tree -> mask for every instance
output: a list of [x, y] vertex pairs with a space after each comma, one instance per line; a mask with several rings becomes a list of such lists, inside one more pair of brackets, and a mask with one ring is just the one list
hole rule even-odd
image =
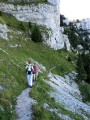
[[35, 26], [32, 32], [31, 37], [32, 41], [37, 42], [42, 42], [43, 41], [41, 33], [39, 27], [35, 25]]
[[82, 59], [82, 56], [79, 54], [77, 61], [77, 69], [76, 67], [77, 73], [77, 77], [76, 75], [77, 80], [82, 81], [86, 81], [87, 79], [87, 75], [85, 70], [84, 67]]
[[2, 16], [2, 12], [0, 10], [0, 16]]
[[86, 82], [90, 83], [90, 53], [85, 54], [85, 53], [82, 54], [83, 64], [84, 68], [87, 75], [87, 77]]
[[32, 25], [30, 21], [29, 20], [29, 25], [28, 23], [29, 28], [32, 28]]

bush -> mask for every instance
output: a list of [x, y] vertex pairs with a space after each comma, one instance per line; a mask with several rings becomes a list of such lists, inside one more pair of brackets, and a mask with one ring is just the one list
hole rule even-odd
[[32, 25], [30, 21], [28, 25], [30, 29], [31, 27], [32, 29]]
[[82, 81], [86, 81], [87, 77], [86, 71], [85, 71], [82, 57], [79, 53], [78, 57], [77, 62], [76, 66], [77, 65], [76, 69], [78, 74], [77, 74], [76, 78], [78, 79], [76, 80]]
[[35, 25], [35, 26], [32, 32], [31, 37], [32, 41], [37, 42], [42, 42], [43, 41], [41, 33], [39, 27]]
[[80, 82], [79, 84], [79, 88], [81, 92], [82, 96], [84, 102], [88, 102], [86, 101], [90, 102], [90, 85], [88, 83], [84, 83], [83, 86]]
[[2, 12], [0, 10], [0, 16], [2, 16]]
[[78, 74], [77, 74], [76, 78], [77, 76], [77, 80], [82, 81], [82, 80], [90, 84], [90, 53], [86, 54], [83, 52], [83, 53], [78, 55], [77, 64], [75, 65], [77, 65], [76, 69]]

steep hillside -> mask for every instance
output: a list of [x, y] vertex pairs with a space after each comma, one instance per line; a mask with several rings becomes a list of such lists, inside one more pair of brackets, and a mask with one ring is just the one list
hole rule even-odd
[[[80, 45], [76, 43], [78, 38], [76, 33], [80, 34], [83, 39], [81, 31], [80, 32], [75, 29], [72, 24], [69, 26], [66, 25], [64, 29], [62, 27], [62, 31], [64, 31], [64, 33], [68, 34], [68, 37], [58, 32], [61, 28], [59, 26], [59, 28], [56, 32], [54, 31], [54, 27], [52, 25], [53, 30], [53, 34], [51, 34], [48, 38], [50, 28], [46, 27], [49, 26], [46, 21], [44, 25], [43, 24], [38, 24], [36, 21], [35, 23], [28, 20], [28, 21], [23, 20], [21, 21], [19, 16], [19, 19], [17, 19], [16, 15], [23, 15], [23, 11], [27, 14], [28, 10], [24, 11], [25, 7], [19, 6], [9, 5], [1, 3], [0, 4], [2, 5], [0, 13], [0, 69], [0, 120], [15, 120], [17, 119], [17, 115], [21, 117], [22, 120], [22, 116], [18, 114], [16, 109], [19, 105], [19, 103], [22, 103], [20, 107], [22, 112], [22, 104], [26, 102], [26, 100], [28, 104], [23, 105], [24, 108], [26, 113], [27, 119], [23, 114], [23, 120], [28, 120], [28, 115], [30, 115], [29, 108], [29, 104], [32, 115], [30, 119], [37, 120], [89, 120], [90, 118], [90, 84], [87, 83], [82, 81], [79, 82], [80, 87], [76, 84], [75, 79], [77, 75], [76, 71], [77, 56], [76, 51], [81, 52], [83, 52], [77, 49], [77, 45]], [[32, 41], [32, 34], [36, 26], [41, 34], [42, 36], [46, 35], [47, 39], [52, 38], [52, 37], [54, 33], [54, 36], [59, 35], [55, 34], [57, 33], [65, 38], [66, 37], [66, 39], [62, 39], [62, 41], [64, 40], [68, 41], [67, 38], [69, 37], [71, 41], [72, 48], [72, 52], [67, 51], [67, 47], [68, 45], [64, 41], [61, 45], [63, 49], [55, 50], [47, 45], [45, 41], [42, 42], [38, 41], [36, 42]], [[39, 73], [38, 80], [31, 89], [31, 90], [28, 97], [29, 90], [27, 87], [27, 83], [25, 70], [26, 62], [31, 58], [33, 63], [36, 61], [38, 64], [43, 73]], [[32, 98], [36, 101], [35, 104], [31, 105], [30, 104]], [[73, 38], [71, 35], [72, 31], [75, 38], [76, 39], [72, 39]], [[17, 10], [17, 8], [20, 8], [20, 11]], [[24, 90], [24, 96], [23, 93], [20, 93]], [[41, 4], [44, 7], [49, 6], [47, 5], [45, 6]], [[80, 93], [79, 87], [82, 91]], [[59, 43], [55, 41], [55, 45], [56, 43], [58, 44]], [[49, 0], [53, 2], [55, 1], [53, 0]], [[18, 12], [21, 12], [21, 14], [18, 14]], [[51, 22], [54, 24], [55, 22], [56, 21]], [[26, 98], [27, 96], [28, 98], [28, 102]], [[20, 94], [18, 98], [16, 97]], [[46, 23], [47, 25], [48, 26], [45, 26]], [[80, 66], [80, 62], [78, 62], [79, 64]], [[26, 15], [25, 20], [27, 17]], [[27, 10], [27, 5], [26, 8]], [[8, 12], [7, 10], [8, 7]], [[36, 36], [35, 34], [34, 37]], [[74, 45], [75, 42], [75, 47]], [[17, 101], [18, 103], [15, 102]], [[26, 112], [28, 111], [29, 113]]]
[[[28, 31], [33, 30], [28, 27], [28, 25], [29, 23], [22, 22], [22, 26], [21, 23], [21, 22], [17, 20], [12, 16], [8, 14], [4, 13], [0, 13], [2, 14], [0, 17], [0, 25], [2, 26], [6, 26], [5, 28], [3, 27], [4, 30], [1, 29], [3, 32], [1, 32], [2, 36], [0, 37], [4, 36], [4, 35], [4, 31], [7, 37], [7, 39], [0, 38], [0, 80], [0, 97], [1, 95], [0, 101], [1, 105], [0, 106], [0, 118], [3, 120], [7, 119], [8, 120], [13, 120], [14, 118], [15, 111], [14, 110], [14, 105], [16, 100], [16, 96], [25, 88], [27, 87], [27, 84], [25, 72], [25, 65], [29, 58], [31, 58], [36, 61], [37, 61], [45, 66], [48, 72], [53, 66], [60, 64], [60, 65], [56, 67], [56, 69], [52, 72], [57, 73], [63, 76], [65, 72], [66, 73], [72, 71], [76, 68], [75, 67], [72, 63], [67, 60], [65, 56], [68, 55], [69, 55], [74, 63], [76, 56], [66, 51], [60, 51], [58, 52], [50, 48], [44, 44], [40, 43], [34, 43], [31, 39], [29, 34]], [[43, 73], [42, 77], [43, 76], [47, 77], [46, 76], [44, 73]], [[6, 33], [6, 27], [8, 31]], [[34, 25], [35, 24], [32, 24], [32, 28]], [[43, 80], [40, 77], [41, 81]], [[24, 30], [23, 28], [24, 26]]]

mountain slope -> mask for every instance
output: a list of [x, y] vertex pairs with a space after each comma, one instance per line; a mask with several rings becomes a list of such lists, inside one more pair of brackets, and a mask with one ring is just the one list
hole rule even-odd
[[[23, 26], [24, 26], [25, 30], [22, 29], [21, 24], [21, 23], [12, 16], [8, 14], [2, 13], [2, 14], [0, 17], [1, 23], [2, 25], [6, 25], [8, 30], [7, 35], [8, 40], [6, 40], [2, 38], [0, 38], [0, 79], [0, 97], [1, 95], [0, 101], [1, 105], [0, 106], [0, 118], [3, 120], [7, 119], [8, 120], [14, 120], [15, 118], [15, 116], [14, 105], [16, 101], [16, 97], [23, 89], [27, 87], [27, 84], [25, 72], [25, 65], [29, 58], [31, 58], [39, 63], [43, 64], [47, 69], [47, 71], [53, 66], [58, 64], [62, 64], [58, 67], [52, 72], [57, 73], [63, 75], [64, 75], [64, 72], [68, 72], [74, 70], [75, 68], [75, 66], [67, 60], [65, 56], [68, 54], [71, 58], [72, 55], [72, 60], [74, 61], [76, 57], [75, 55], [69, 52], [63, 50], [58, 52], [50, 48], [44, 44], [40, 43], [34, 43], [29, 36], [28, 31], [31, 30], [28, 26], [29, 23], [22, 22]], [[4, 34], [4, 32], [1, 33]], [[33, 28], [33, 23], [32, 26]], [[14, 23], [16, 24], [13, 24]]]
[[[34, 43], [31, 39], [30, 32], [31, 34], [33, 27], [34, 29], [34, 24], [30, 24], [33, 26], [30, 29], [29, 22], [21, 22], [14, 18], [12, 15], [1, 12], [0, 21], [0, 25], [3, 26], [7, 26], [2, 29], [6, 29], [6, 31], [2, 30], [1, 34], [4, 36], [4, 33], [6, 33], [6, 37], [4, 38], [1, 35], [0, 39], [0, 92], [0, 119], [3, 120], [12, 120], [16, 119], [15, 110], [16, 98], [21, 92], [23, 89], [27, 88], [27, 84], [25, 70], [25, 65], [29, 58], [32, 58], [32, 62], [37, 61], [39, 66], [45, 66], [46, 70], [45, 72], [43, 69], [43, 74], [39, 74], [37, 83], [32, 87], [30, 94], [30, 96], [38, 102], [33, 107], [32, 105], [33, 115], [33, 119], [44, 120], [68, 120], [88, 120], [90, 117], [89, 113], [90, 107], [89, 105], [84, 104], [81, 100], [81, 96], [77, 86], [75, 83], [71, 85], [72, 81], [67, 81], [67, 75], [65, 79], [66, 74], [70, 73], [75, 70], [76, 66], [76, 61], [77, 55], [76, 55], [72, 52], [68, 52], [68, 51], [64, 49], [55, 51], [54, 49], [49, 48], [46, 44], [40, 43]], [[55, 75], [47, 76], [50, 71], [54, 74], [58, 74], [59, 75]], [[61, 98], [61, 92], [58, 92], [61, 90], [64, 93]], [[77, 101], [82, 105], [77, 107]], [[54, 88], [60, 90], [58, 91], [54, 91]], [[71, 99], [70, 98], [75, 101], [70, 103]], [[37, 27], [41, 27], [43, 31], [44, 27], [39, 26]], [[77, 110], [80, 110], [80, 113], [77, 113]], [[69, 103], [69, 107], [68, 105], [64, 103]], [[74, 106], [75, 108], [76, 111], [74, 111]], [[57, 98], [55, 96], [56, 94]], [[85, 106], [85, 108], [82, 107]], [[55, 69], [52, 68], [54, 67]]]

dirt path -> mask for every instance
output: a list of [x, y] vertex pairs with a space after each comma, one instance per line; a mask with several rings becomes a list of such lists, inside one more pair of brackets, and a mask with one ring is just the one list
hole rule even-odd
[[21, 94], [17, 97], [17, 102], [16, 109], [17, 119], [15, 120], [32, 120], [32, 109], [31, 108], [34, 103], [34, 101], [31, 97], [30, 99], [29, 93], [31, 89], [32, 88], [28, 88], [24, 90], [23, 90]]

